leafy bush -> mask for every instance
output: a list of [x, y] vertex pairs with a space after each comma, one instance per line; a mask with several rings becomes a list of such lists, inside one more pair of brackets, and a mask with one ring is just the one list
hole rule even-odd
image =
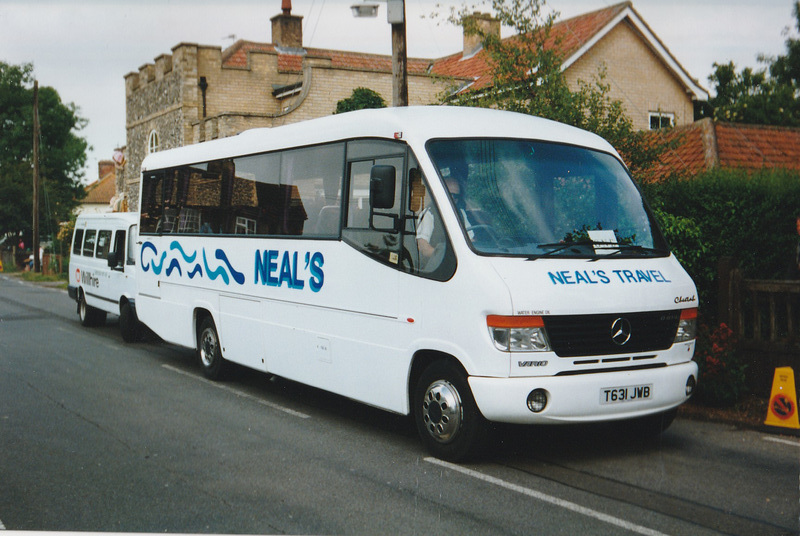
[[341, 100], [337, 102], [335, 113], [336, 114], [363, 109], [382, 108], [386, 108], [386, 103], [379, 93], [367, 88], [359, 87], [354, 89], [350, 97]]
[[721, 257], [729, 256], [737, 258], [745, 277], [757, 279], [786, 279], [794, 256], [796, 240], [795, 220], [800, 206], [800, 174], [783, 170], [765, 171], [749, 174], [742, 170], [715, 170], [687, 179], [674, 179], [656, 183], [642, 184], [642, 188], [674, 252], [694, 280], [698, 288], [702, 314], [707, 322], [713, 322], [717, 314], [717, 266]]
[[722, 323], [712, 330], [706, 324], [702, 324], [699, 329], [695, 357], [699, 367], [699, 379], [695, 399], [699, 402], [708, 406], [721, 407], [731, 406], [739, 402], [746, 390], [746, 372], [747, 366], [737, 352], [737, 342], [732, 331], [726, 324]]

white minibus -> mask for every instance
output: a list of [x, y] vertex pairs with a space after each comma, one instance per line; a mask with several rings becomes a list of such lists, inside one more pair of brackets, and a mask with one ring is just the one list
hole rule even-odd
[[77, 309], [82, 326], [90, 327], [105, 323], [107, 313], [119, 315], [119, 326], [123, 339], [127, 342], [135, 341], [140, 328], [136, 313], [135, 302], [136, 285], [135, 279], [136, 239], [139, 216], [135, 213], [103, 213], [77, 216], [70, 255], [68, 292], [70, 297], [77, 301]]
[[663, 429], [693, 392], [698, 370], [693, 358], [698, 300], [695, 285], [673, 255], [621, 159], [608, 142], [588, 132], [530, 116], [492, 110], [445, 107], [411, 107], [353, 112], [270, 129], [255, 129], [236, 136], [152, 154], [142, 162], [137, 309], [140, 319], [166, 341], [194, 349], [207, 377], [220, 378], [232, 362], [333, 392], [398, 414], [413, 414], [422, 441], [435, 456], [457, 461], [475, 453], [486, 439], [489, 423], [556, 424], [631, 419]]

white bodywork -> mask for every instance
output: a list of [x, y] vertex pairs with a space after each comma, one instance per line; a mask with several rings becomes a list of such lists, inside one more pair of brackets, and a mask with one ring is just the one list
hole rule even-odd
[[[139, 240], [139, 288], [136, 302], [139, 319], [168, 342], [195, 348], [197, 311], [209, 311], [217, 326], [225, 359], [340, 394], [394, 412], [409, 414], [409, 379], [414, 359], [425, 352], [451, 356], [465, 368], [478, 407], [488, 420], [521, 423], [555, 423], [628, 418], [666, 411], [686, 401], [686, 379], [698, 373], [693, 359], [694, 340], [677, 343], [658, 353], [621, 355], [629, 361], [602, 362], [610, 356], [577, 359], [557, 357], [554, 352], [517, 353], [497, 350], [487, 328], [487, 315], [592, 315], [697, 308], [696, 287], [673, 255], [655, 258], [604, 258], [592, 260], [556, 256], [534, 259], [478, 255], [471, 249], [441, 180], [430, 180], [431, 196], [436, 199], [458, 263], [454, 276], [443, 282], [418, 277], [377, 262], [341, 240], [207, 236], [142, 235]], [[233, 137], [150, 155], [143, 162], [143, 173], [184, 164], [342, 140], [377, 138], [406, 142], [428, 178], [437, 178], [437, 170], [425, 152], [430, 139], [485, 137], [532, 139], [584, 147], [619, 157], [610, 144], [592, 134], [546, 120], [491, 110], [437, 107], [368, 110], [275, 128], [252, 130]], [[649, 386], [647, 399], [607, 405], [600, 400], [605, 389]], [[545, 389], [550, 395], [546, 410], [533, 414], [526, 405], [526, 398], [533, 389]], [[193, 265], [219, 277], [188, 277]], [[644, 359], [660, 368], [642, 369], [633, 365]]]
[[[109, 267], [107, 258], [99, 258], [95, 255], [84, 255], [83, 252], [75, 253], [75, 245], [73, 242], [69, 268], [69, 294], [75, 299], [79, 293], [83, 295], [88, 306], [116, 315], [120, 314], [120, 301], [125, 300], [134, 300], [136, 292], [135, 267], [124, 258], [117, 268]], [[107, 251], [111, 251], [118, 231], [126, 234], [123, 253], [126, 258], [131, 244], [136, 242], [135, 231], [139, 218], [138, 213], [104, 213], [78, 216], [75, 227], [76, 231], [83, 231], [83, 237], [89, 232], [94, 232], [96, 237], [101, 231], [112, 233], [106, 237], [110, 242], [110, 247], [106, 247]], [[96, 244], [95, 249], [99, 250], [104, 245]]]

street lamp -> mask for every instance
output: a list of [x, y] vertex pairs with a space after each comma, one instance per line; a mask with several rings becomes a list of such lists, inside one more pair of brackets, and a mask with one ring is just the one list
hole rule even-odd
[[[387, 21], [391, 24], [392, 38], [393, 106], [408, 106], [407, 57], [405, 18], [405, 0], [385, 0], [387, 4]], [[377, 16], [378, 4], [356, 4], [350, 7], [355, 17], [373, 17]]]
[[354, 17], [361, 18], [373, 18], [377, 17], [379, 5], [375, 4], [355, 4], [351, 6], [351, 9]]

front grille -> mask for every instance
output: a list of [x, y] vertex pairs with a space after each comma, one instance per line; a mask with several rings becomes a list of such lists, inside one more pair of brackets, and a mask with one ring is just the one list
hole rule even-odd
[[[668, 349], [673, 343], [680, 318], [680, 310], [592, 315], [576, 315], [544, 316], [544, 323], [551, 346], [557, 355], [565, 358], [598, 355], [630, 354], [640, 352], [650, 352]], [[618, 336], [616, 343], [612, 337], [615, 333], [619, 335], [619, 326], [629, 327], [630, 336], [623, 344], [624, 336]], [[615, 328], [612, 333], [612, 326], [620, 319]]]

